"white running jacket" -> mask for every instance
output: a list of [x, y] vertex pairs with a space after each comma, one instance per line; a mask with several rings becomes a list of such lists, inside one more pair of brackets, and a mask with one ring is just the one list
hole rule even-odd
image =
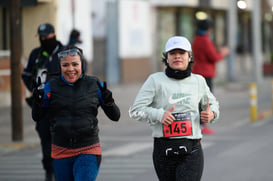
[[191, 76], [181, 80], [170, 78], [163, 72], [156, 72], [158, 73], [151, 74], [142, 86], [136, 97], [134, 102], [132, 106], [129, 110], [129, 116], [133, 119], [149, 124], [152, 130], [152, 136], [157, 138], [164, 137], [163, 132], [163, 125], [161, 122], [161, 120], [165, 111], [170, 109], [175, 106], [173, 113], [187, 113], [187, 115], [190, 115], [191, 134], [173, 137], [171, 138], [180, 138], [197, 139], [201, 139], [202, 137], [200, 126], [199, 102], [202, 106], [202, 110], [206, 110], [206, 105], [208, 101], [210, 108], [215, 114], [215, 118], [210, 122], [213, 122], [219, 118], [219, 103], [209, 89], [204, 78], [202, 76], [192, 73]]

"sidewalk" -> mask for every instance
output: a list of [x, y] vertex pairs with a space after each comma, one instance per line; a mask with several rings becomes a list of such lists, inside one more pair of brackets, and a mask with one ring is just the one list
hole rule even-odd
[[[213, 125], [211, 126], [219, 131], [224, 127], [230, 126], [234, 123], [239, 124], [250, 124], [249, 107], [244, 105], [249, 105], [249, 78], [242, 78], [242, 80], [226, 83], [216, 83], [215, 86], [215, 93], [214, 93], [220, 104], [220, 116], [221, 120]], [[35, 130], [35, 122], [31, 118], [31, 109], [23, 102], [23, 141], [17, 142], [12, 142], [11, 137], [11, 117], [10, 115], [11, 111], [9, 105], [0, 106], [0, 155], [6, 154], [11, 152], [38, 146], [40, 145], [38, 136]], [[128, 110], [132, 103], [142, 83], [136, 83], [134, 84], [118, 85], [110, 87], [112, 91], [116, 101], [120, 108], [121, 112], [121, 119], [119, 124], [134, 124], [137, 122], [131, 120], [128, 115]], [[258, 90], [258, 109], [260, 113], [263, 113], [263, 117], [259, 117], [262, 119], [272, 119], [271, 84], [271, 78], [267, 77], [257, 86]], [[109, 125], [109, 122], [104, 115], [99, 112], [100, 127]]]

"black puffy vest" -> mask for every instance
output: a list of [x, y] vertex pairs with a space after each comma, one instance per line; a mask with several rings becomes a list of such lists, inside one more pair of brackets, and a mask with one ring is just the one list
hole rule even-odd
[[50, 107], [49, 114], [51, 123], [52, 143], [55, 145], [68, 148], [78, 148], [88, 146], [99, 142], [98, 131], [99, 133], [98, 125], [98, 121], [96, 117], [98, 113], [99, 102], [98, 93], [97, 78], [89, 76], [85, 76], [84, 78], [80, 79], [72, 86], [67, 84], [60, 79], [60, 77], [50, 80], [50, 91], [51, 95], [50, 100]]

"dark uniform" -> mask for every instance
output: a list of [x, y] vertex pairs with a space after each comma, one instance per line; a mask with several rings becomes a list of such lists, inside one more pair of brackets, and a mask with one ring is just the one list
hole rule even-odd
[[[39, 76], [42, 78], [42, 82], [44, 82], [48, 79], [49, 75], [59, 72], [59, 63], [57, 55], [58, 50], [64, 46], [60, 42], [56, 40], [56, 37], [54, 31], [54, 27], [50, 24], [41, 24], [38, 29], [38, 33], [41, 45], [41, 46], [34, 49], [32, 51], [22, 73], [22, 78], [25, 85], [31, 93], [33, 89], [33, 83], [37, 81], [37, 77]], [[41, 141], [42, 153], [43, 156], [42, 161], [43, 167], [46, 172], [46, 181], [52, 180], [53, 176], [53, 171], [51, 155], [51, 138], [49, 128], [49, 123], [47, 117], [43, 117], [43, 118], [36, 122], [36, 130], [38, 133]], [[31, 95], [30, 97], [26, 98], [28, 105], [32, 107], [33, 99]]]

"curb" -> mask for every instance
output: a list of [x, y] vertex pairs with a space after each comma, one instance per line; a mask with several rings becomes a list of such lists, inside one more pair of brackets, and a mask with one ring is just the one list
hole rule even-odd
[[23, 150], [31, 148], [34, 148], [40, 145], [39, 143], [27, 143], [29, 144], [23, 143], [12, 143], [10, 144], [0, 144], [0, 155], [2, 155], [14, 152]]

